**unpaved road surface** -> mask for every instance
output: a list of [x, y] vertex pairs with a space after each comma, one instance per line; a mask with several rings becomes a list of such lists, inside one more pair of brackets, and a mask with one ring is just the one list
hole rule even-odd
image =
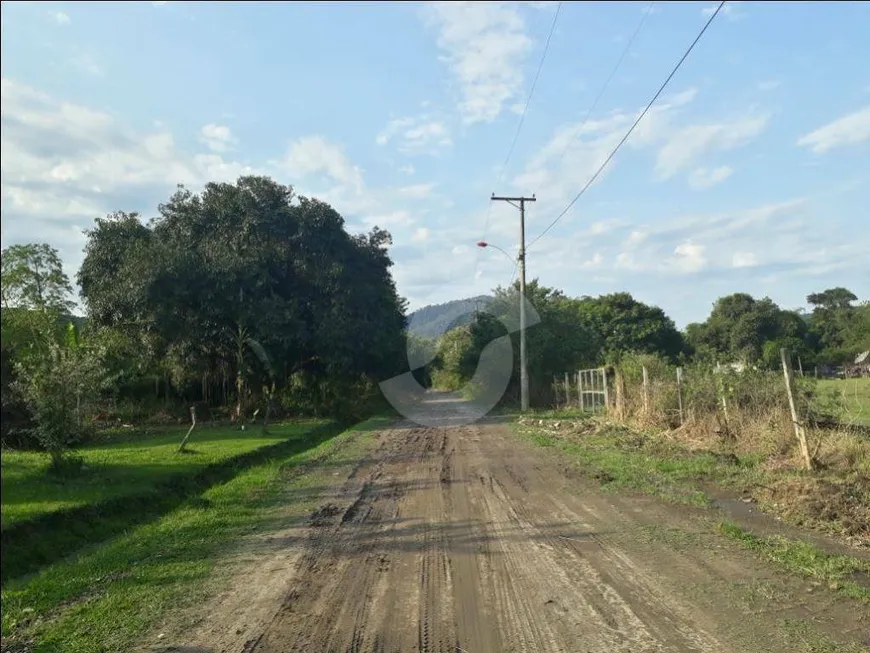
[[526, 444], [498, 423], [422, 428], [406, 422], [377, 435], [368, 455], [347, 468], [323, 494], [304, 527], [296, 528], [250, 564], [231, 591], [208, 607], [200, 624], [170, 651], [314, 652], [519, 652], [774, 651], [811, 650], [818, 631], [862, 650], [869, 623], [865, 607], [781, 574], [703, 527], [685, 510], [645, 498], [611, 496], [571, 474], [553, 453]]

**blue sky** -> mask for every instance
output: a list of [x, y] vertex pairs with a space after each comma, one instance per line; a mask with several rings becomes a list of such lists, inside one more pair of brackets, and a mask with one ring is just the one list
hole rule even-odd
[[[111, 210], [137, 211], [150, 218], [179, 182], [198, 190], [206, 181], [227, 181], [246, 173], [264, 174], [332, 203], [355, 233], [379, 224], [393, 233], [394, 275], [411, 308], [486, 292], [511, 281], [514, 265], [498, 251], [475, 248], [481, 236], [513, 253], [518, 241], [518, 212], [503, 203], [490, 206], [490, 193], [538, 195], [527, 216], [527, 239], [532, 240], [562, 211], [614, 147], [710, 15], [711, 3], [564, 3], [512, 157], [503, 169], [558, 3], [77, 3], [19, 3], [2, 4], [2, 245], [43, 240], [59, 248], [71, 277], [82, 260], [83, 229]], [[639, 299], [662, 306], [679, 324], [704, 319], [717, 296], [739, 291], [772, 298], [786, 308], [802, 307], [807, 293], [842, 284], [870, 300], [870, 52], [868, 3], [731, 3], [727, 4], [659, 100], [606, 170], [556, 226], [528, 250], [528, 276], [575, 296], [627, 290]], [[640, 31], [587, 122], [583, 120], [641, 21]]]

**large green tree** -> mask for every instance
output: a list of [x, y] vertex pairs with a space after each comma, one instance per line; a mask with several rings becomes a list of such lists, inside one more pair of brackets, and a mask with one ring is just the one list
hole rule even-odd
[[852, 342], [853, 319], [856, 313], [856, 307], [852, 304], [858, 299], [855, 294], [842, 286], [807, 295], [807, 302], [812, 308], [810, 323], [812, 332], [818, 340], [821, 350], [819, 357], [821, 362], [837, 364], [849, 361], [860, 349], [860, 341]]
[[45, 243], [32, 243], [10, 246], [2, 250], [2, 307], [35, 310], [52, 310], [62, 313], [70, 313], [74, 305], [70, 298], [72, 289], [67, 276], [63, 271], [61, 260], [56, 249]]
[[[369, 234], [353, 236], [345, 231], [343, 218], [325, 202], [295, 195], [292, 189], [265, 177], [248, 176], [231, 183], [209, 183], [199, 195], [181, 187], [159, 210], [159, 216], [144, 225], [136, 214], [117, 213], [102, 219], [89, 234], [85, 260], [78, 277], [90, 316], [99, 326], [123, 329], [140, 338], [145, 334], [179, 392], [210, 401], [240, 399], [276, 382], [299, 400], [294, 406], [336, 404], [352, 396], [351, 386], [383, 379], [398, 372], [404, 355], [404, 307], [390, 275], [389, 234], [375, 227]], [[267, 352], [271, 365], [265, 365], [259, 356], [239, 355], [240, 332]]]
[[795, 312], [783, 310], [769, 298], [756, 299], [745, 293], [736, 293], [717, 299], [706, 322], [688, 325], [686, 333], [687, 341], [699, 357], [727, 361], [741, 361], [752, 364], [776, 365], [779, 347], [788, 347], [796, 355], [808, 362], [812, 353], [806, 322]]
[[591, 325], [602, 348], [602, 354], [606, 357], [616, 357], [627, 352], [658, 354], [671, 359], [676, 358], [686, 349], [682, 334], [678, 331], [672, 319], [667, 316], [661, 308], [645, 304], [634, 299], [629, 293], [622, 292], [594, 297], [583, 297], [577, 305], [579, 322]]

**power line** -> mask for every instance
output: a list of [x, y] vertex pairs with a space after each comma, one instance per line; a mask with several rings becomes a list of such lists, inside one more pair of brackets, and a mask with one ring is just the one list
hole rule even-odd
[[568, 141], [559, 159], [557, 166], [561, 164], [571, 146], [584, 127], [595, 110], [614, 77], [645, 23], [648, 16], [651, 12], [656, 0], [652, 0], [647, 6], [634, 32], [621, 53], [615, 65], [583, 119], [572, 136]]
[[566, 214], [599, 176], [631, 134], [664, 90], [725, 4], [727, 0], [722, 0], [666, 79], [635, 121], [602, 164], [563, 211], [536, 237], [528, 244], [527, 249], [543, 237]]
[[[616, 63], [580, 124], [567, 142], [565, 147], [558, 160], [557, 167], [561, 164], [574, 141], [580, 133], [597, 107], [601, 99], [621, 66], [622, 63], [644, 25], [649, 14], [650, 14], [655, 3], [655, 0], [651, 0], [644, 11], [640, 20], [632, 35], [623, 49]], [[508, 287], [512, 285], [516, 276], [520, 260], [516, 260]]]
[[[531, 85], [529, 93], [522, 113], [506, 156], [501, 167], [496, 183], [496, 187], [500, 184], [506, 171], [507, 167], [516, 145], [521, 131], [549, 50], [550, 44], [556, 27], [563, 3], [559, 2], [556, 9], [551, 26], [539, 64]], [[492, 202], [489, 202], [485, 219], [485, 223], [481, 238], [481, 240], [485, 240], [491, 216], [492, 208]], [[476, 267], [479, 267], [480, 257], [479, 252]]]

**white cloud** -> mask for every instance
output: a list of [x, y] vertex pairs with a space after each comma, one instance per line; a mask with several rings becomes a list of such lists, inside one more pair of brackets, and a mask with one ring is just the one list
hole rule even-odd
[[443, 122], [425, 115], [417, 118], [408, 117], [391, 120], [376, 138], [376, 144], [383, 146], [394, 140], [399, 151], [406, 154], [435, 154], [440, 150], [453, 144], [448, 130]]
[[[542, 196], [536, 210], [543, 213], [560, 212], [581, 187], [598, 171], [640, 112], [640, 108], [635, 111], [618, 111], [583, 122], [571, 123], [557, 127], [549, 141], [529, 159], [525, 169], [513, 181], [514, 188], [525, 192], [532, 188]], [[696, 89], [690, 88], [664, 99], [647, 113], [627, 142], [629, 148], [636, 150], [658, 147], [656, 167], [659, 178], [663, 179], [698, 166], [699, 160], [710, 153], [734, 148], [750, 140], [766, 126], [768, 119], [765, 115], [706, 123], [693, 123], [681, 115], [697, 95]], [[620, 158], [628, 155], [624, 150], [608, 164], [595, 183], [599, 183], [619, 165]], [[721, 181], [727, 175], [724, 167], [716, 169], [713, 181]]]
[[694, 243], [689, 240], [678, 245], [674, 251], [674, 257], [669, 262], [678, 272], [691, 273], [697, 272], [704, 268], [707, 262], [705, 255], [705, 246]]
[[600, 252], [595, 252], [591, 258], [584, 261], [579, 265], [583, 269], [596, 269], [601, 268], [604, 262], [604, 258]]
[[801, 137], [797, 142], [797, 146], [808, 147], [815, 153], [824, 153], [834, 148], [849, 145], [853, 145], [870, 140], [870, 105], [857, 111], [839, 118]]
[[525, 32], [525, 26], [517, 5], [495, 2], [438, 2], [427, 5], [424, 13], [439, 30], [437, 45], [444, 53], [443, 59], [448, 65], [458, 84], [461, 97], [459, 108], [464, 124], [493, 121], [505, 107], [512, 104], [521, 94], [524, 85], [523, 64], [532, 47], [532, 42]]
[[[726, 2], [719, 13], [720, 16], [724, 16], [730, 20], [735, 21], [742, 18], [746, 15], [738, 10], [743, 3], [738, 0], [730, 0], [732, 1]], [[702, 8], [702, 15], [709, 17], [717, 10], [718, 4], [714, 4], [709, 6]]]
[[737, 268], [752, 267], [757, 265], [757, 259], [756, 255], [750, 252], [735, 252], [732, 257], [732, 263], [733, 267]]
[[436, 184], [432, 183], [421, 183], [398, 188], [398, 194], [408, 197], [417, 199], [429, 197]]
[[232, 149], [237, 140], [232, 134], [229, 127], [212, 123], [202, 127], [200, 133], [200, 141], [214, 152], [225, 152]]
[[781, 86], [781, 80], [771, 79], [773, 80], [763, 80], [757, 83], [756, 86], [760, 91], [768, 91], [773, 90]]
[[647, 239], [648, 234], [643, 231], [635, 230], [630, 233], [626, 243], [629, 247], [632, 247], [640, 244]]
[[413, 175], [415, 173], [415, 169], [413, 165], [403, 165], [398, 168], [398, 172], [405, 174], [409, 176]]
[[178, 183], [197, 184], [219, 169], [240, 174], [246, 170], [245, 166], [208, 155], [189, 156], [178, 151], [171, 133], [162, 129], [150, 132], [134, 132], [111, 115], [67, 102], [59, 101], [44, 93], [10, 79], [2, 78], [2, 174], [4, 187], [32, 188], [36, 185], [64, 184], [67, 196], [79, 199], [92, 196], [96, 187], [104, 193], [116, 192], [124, 188], [148, 185], [172, 188]]
[[398, 226], [406, 226], [415, 222], [408, 212], [403, 210], [398, 210], [390, 213], [373, 216], [368, 216], [363, 219], [363, 223], [369, 227], [378, 226], [382, 228], [388, 228]]
[[666, 142], [658, 151], [655, 170], [660, 179], [668, 179], [689, 167], [699, 159], [710, 152], [730, 150], [744, 145], [763, 132], [769, 121], [769, 115], [759, 115], [728, 121], [690, 125], [677, 129], [666, 138]]
[[81, 230], [90, 227], [94, 218], [119, 209], [142, 212], [146, 216], [168, 197], [179, 182], [195, 188], [206, 181], [231, 181], [241, 175], [257, 172], [242, 163], [225, 160], [216, 154], [191, 155], [178, 149], [171, 133], [162, 126], [150, 131], [135, 131], [111, 115], [58, 99], [14, 80], [2, 78], [2, 118], [0, 176], [3, 222], [2, 243], [43, 241], [58, 248], [68, 273], [73, 276], [81, 260], [84, 240]]
[[589, 235], [603, 235], [625, 225], [625, 221], [620, 219], [607, 219], [603, 220], [599, 220], [592, 223], [589, 227], [588, 231]]
[[57, 11], [55, 12], [50, 12], [50, 16], [57, 24], [62, 25], [69, 24], [71, 20], [69, 15], [62, 11]]
[[429, 239], [430, 233], [429, 229], [425, 227], [418, 227], [414, 232], [411, 237], [411, 241], [417, 243], [425, 242]]
[[698, 190], [709, 188], [728, 179], [733, 173], [733, 169], [729, 166], [722, 166], [712, 169], [701, 167], [689, 173], [688, 182], [691, 188]]
[[92, 55], [84, 52], [81, 52], [70, 57], [66, 62], [68, 65], [77, 70], [91, 76], [98, 77], [103, 76], [104, 72], [102, 66], [96, 61]]
[[358, 193], [362, 193], [364, 185], [361, 170], [351, 163], [340, 146], [329, 142], [321, 136], [306, 136], [291, 143], [284, 165], [289, 174], [301, 177], [323, 174]]

